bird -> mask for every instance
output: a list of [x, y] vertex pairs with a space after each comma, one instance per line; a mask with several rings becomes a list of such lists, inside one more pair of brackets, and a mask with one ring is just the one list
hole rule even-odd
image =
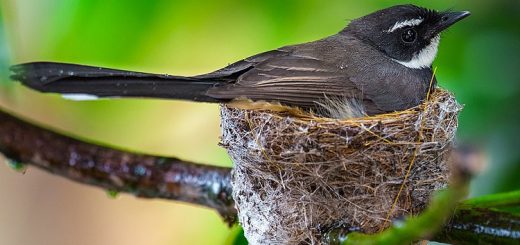
[[286, 46], [254, 55], [212, 72], [194, 76], [180, 76], [130, 71], [75, 64], [48, 62], [32, 62], [11, 66], [11, 78], [37, 91], [63, 94], [66, 99], [87, 100], [105, 97], [133, 97], [190, 100], [198, 102], [225, 103], [240, 99], [255, 101], [273, 102], [315, 113], [322, 116], [341, 119], [375, 115], [408, 109], [418, 105], [424, 101], [431, 86], [437, 82], [432, 70], [432, 64], [437, 54], [441, 32], [471, 14], [467, 11], [438, 11], [413, 5], [398, 5], [379, 10], [351, 21], [346, 27], [335, 34], [318, 40], [300, 44]]

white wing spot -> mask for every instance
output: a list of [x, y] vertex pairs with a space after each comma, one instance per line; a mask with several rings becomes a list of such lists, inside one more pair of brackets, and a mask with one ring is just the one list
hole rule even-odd
[[94, 95], [84, 94], [63, 94], [62, 96], [64, 99], [76, 101], [84, 101], [95, 100], [99, 99], [99, 97]]

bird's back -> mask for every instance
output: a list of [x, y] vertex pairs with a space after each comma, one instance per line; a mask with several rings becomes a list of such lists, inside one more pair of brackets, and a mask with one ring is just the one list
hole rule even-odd
[[[227, 99], [243, 97], [255, 100], [277, 101], [290, 105], [316, 109], [322, 112], [322, 107], [331, 100], [338, 101], [355, 101], [364, 107], [365, 112], [370, 115], [406, 109], [418, 105], [425, 96], [429, 81], [425, 77], [431, 77], [431, 69], [409, 69], [387, 57], [379, 51], [348, 33], [334, 35], [317, 41], [301, 44], [283, 47], [277, 50], [257, 55], [229, 66], [245, 68], [236, 76], [235, 80], [223, 86], [219, 86], [209, 90], [208, 95], [216, 98]], [[212, 73], [205, 75], [211, 77]]]

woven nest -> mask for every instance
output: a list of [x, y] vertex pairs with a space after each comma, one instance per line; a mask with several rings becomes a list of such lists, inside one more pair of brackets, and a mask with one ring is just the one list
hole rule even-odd
[[[232, 176], [233, 194], [240, 221], [250, 244], [320, 244], [322, 231], [339, 226], [372, 234], [392, 223], [385, 221], [402, 185], [403, 189], [389, 218], [391, 219], [417, 213], [424, 209], [433, 191], [443, 188], [447, 185], [449, 172], [447, 162], [458, 124], [457, 116], [461, 108], [450, 92], [437, 88], [426, 103], [404, 111], [368, 117], [345, 120], [321, 118], [279, 106], [267, 106], [263, 103], [242, 103], [221, 106], [222, 130], [221, 144], [226, 148], [234, 163]], [[410, 166], [409, 176], [405, 177]]]

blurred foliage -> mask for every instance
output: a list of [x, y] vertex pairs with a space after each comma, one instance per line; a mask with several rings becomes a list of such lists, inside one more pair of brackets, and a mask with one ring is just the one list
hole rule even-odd
[[506, 212], [516, 216], [520, 216], [520, 189], [515, 191], [502, 193], [490, 194], [469, 199], [463, 202], [462, 207], [468, 208], [485, 209], [490, 209], [496, 211]]
[[232, 229], [228, 236], [227, 240], [225, 244], [226, 245], [246, 245], [248, 244], [247, 240], [244, 235], [244, 231], [242, 227], [239, 225], [235, 225]]
[[[4, 26], [2, 23], [3, 18], [2, 13], [2, 11], [0, 11], [0, 86], [7, 84], [9, 80], [7, 79], [6, 79], [8, 72], [9, 60], [9, 56], [8, 51], [9, 49], [7, 45]], [[0, 87], [0, 88], [7, 89], [4, 87]]]
[[[460, 118], [459, 140], [461, 144], [470, 144], [481, 148], [488, 153], [489, 165], [472, 184], [471, 196], [520, 189], [517, 177], [520, 172], [520, 105], [520, 1], [514, 0], [398, 1], [311, 0], [307, 1], [289, 0], [242, 1], [234, 0], [213, 1], [205, 0], [183, 1], [161, 0], [150, 1], [74, 0], [2, 0], [1, 13], [4, 24], [0, 26], [0, 96], [0, 105], [60, 130], [80, 137], [126, 148], [158, 154], [173, 155], [186, 159], [230, 166], [230, 162], [225, 152], [217, 146], [219, 132], [218, 107], [214, 105], [169, 101], [127, 99], [76, 103], [63, 100], [59, 96], [39, 94], [7, 81], [6, 64], [42, 60], [62, 61], [152, 72], [186, 75], [208, 72], [250, 55], [289, 44], [311, 41], [337, 32], [351, 19], [381, 8], [402, 3], [412, 3], [441, 10], [448, 9], [469, 10], [474, 15], [454, 26], [444, 35], [436, 62], [438, 78], [441, 85], [450, 89], [465, 106]], [[223, 226], [214, 222], [206, 225], [210, 228]]]

